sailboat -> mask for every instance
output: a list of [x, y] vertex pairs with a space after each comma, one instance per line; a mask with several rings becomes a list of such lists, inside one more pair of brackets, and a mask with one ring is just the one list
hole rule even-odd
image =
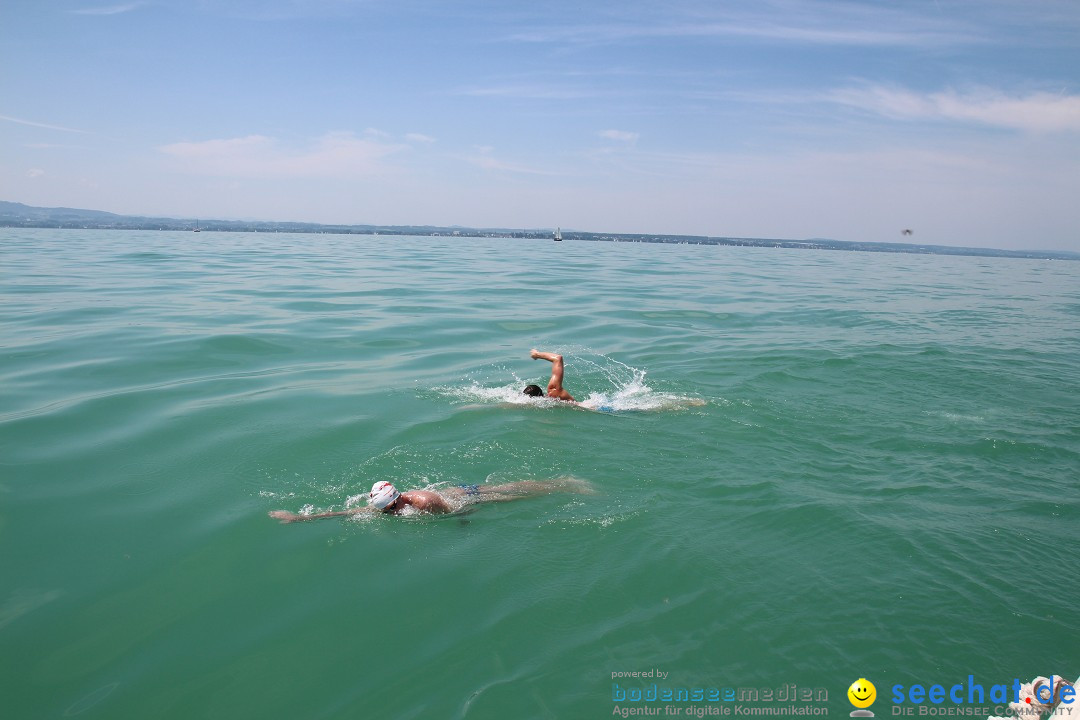
[[562, 241], [562, 239], [561, 228], [557, 228], [554, 234], [554, 241]]
[[199, 223], [197, 219], [196, 222], [194, 229], [193, 227], [193, 232], [201, 232], [201, 228], [199, 227]]

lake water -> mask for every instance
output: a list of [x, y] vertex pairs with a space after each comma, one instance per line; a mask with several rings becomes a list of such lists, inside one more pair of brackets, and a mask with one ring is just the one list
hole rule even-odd
[[[679, 716], [792, 705], [778, 700], [813, 689], [817, 715], [848, 717], [848, 685], [862, 677], [877, 685], [876, 716], [891, 717], [893, 685], [1013, 682], [1051, 673], [1080, 674], [1080, 572], [1080, 266], [1078, 262], [642, 244], [366, 236], [21, 230], [0, 231], [0, 663], [5, 718], [606, 718], [628, 707]], [[588, 480], [596, 495], [555, 493], [439, 518], [369, 517], [281, 525], [267, 511], [320, 512], [355, 507], [376, 479], [404, 489], [568, 477]], [[520, 396], [526, 382], [545, 384], [551, 365], [528, 358], [533, 347], [564, 354], [569, 392], [615, 412], [592, 412]], [[647, 700], [654, 689], [780, 688], [770, 701]]]

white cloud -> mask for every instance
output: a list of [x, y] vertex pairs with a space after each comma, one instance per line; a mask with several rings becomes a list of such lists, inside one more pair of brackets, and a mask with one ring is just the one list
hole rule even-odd
[[937, 33], [921, 33], [872, 29], [815, 28], [766, 23], [754, 24], [707, 23], [703, 24], [671, 24], [655, 26], [597, 26], [576, 28], [568, 30], [533, 31], [512, 36], [510, 40], [541, 43], [574, 42], [595, 43], [599, 41], [613, 42], [643, 40], [654, 38], [678, 39], [683, 38], [709, 38], [720, 39], [732, 37], [803, 44], [850, 46], [911, 46], [960, 41], [968, 39]]
[[411, 142], [430, 144], [436, 142], [435, 138], [430, 136], [418, 133], [409, 133], [405, 135], [405, 139]]
[[933, 93], [917, 93], [909, 90], [875, 86], [864, 88], [841, 89], [828, 94], [828, 100], [894, 119], [907, 120], [941, 120], [972, 123], [1033, 132], [1080, 131], [1080, 96], [1040, 92], [1011, 96], [996, 90], [982, 89], [963, 94], [952, 90]]
[[700, 38], [721, 40], [732, 39], [778, 43], [859, 47], [905, 46], [910, 47], [979, 42], [982, 36], [955, 18], [927, 12], [921, 7], [904, 8], [901, 4], [865, 4], [845, 2], [794, 0], [758, 0], [744, 3], [668, 3], [657, 5], [655, 10], [629, 4], [622, 20], [534, 27], [508, 37], [510, 41], [555, 44], [586, 44], [635, 42], [652, 39]]
[[46, 174], [44, 170], [37, 168], [31, 168], [27, 173], [27, 177], [33, 179], [39, 178], [45, 176]]
[[0, 115], [0, 120], [28, 126], [73, 133], [86, 134], [87, 131], [49, 124], [26, 120], [9, 116]]
[[144, 5], [144, 2], [134, 2], [127, 4], [94, 8], [87, 8], [70, 11], [74, 14], [85, 15], [105, 16], [120, 14], [132, 11]]
[[475, 154], [463, 158], [466, 162], [485, 170], [515, 173], [529, 175], [542, 175], [547, 176], [557, 174], [549, 171], [532, 168], [518, 164], [507, 162], [494, 157], [494, 148], [490, 146], [475, 146]]
[[407, 147], [404, 145], [357, 137], [351, 133], [330, 133], [318, 139], [308, 148], [284, 148], [276, 139], [259, 135], [238, 138], [176, 143], [160, 147], [160, 151], [178, 161], [182, 168], [192, 173], [229, 177], [279, 178], [284, 177], [334, 177], [368, 175], [384, 168], [383, 159]]
[[599, 136], [603, 138], [615, 141], [627, 143], [632, 143], [637, 141], [639, 137], [639, 133], [612, 129], [600, 131]]

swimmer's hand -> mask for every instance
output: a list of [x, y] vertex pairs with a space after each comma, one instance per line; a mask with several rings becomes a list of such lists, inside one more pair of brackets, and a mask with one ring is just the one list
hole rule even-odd
[[290, 523], [300, 521], [304, 519], [303, 516], [283, 510], [276, 510], [268, 513], [269, 517], [277, 519], [282, 523]]

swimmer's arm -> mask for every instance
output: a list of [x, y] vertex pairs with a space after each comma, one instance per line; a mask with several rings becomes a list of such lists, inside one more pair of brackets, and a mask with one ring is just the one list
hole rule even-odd
[[530, 353], [530, 357], [533, 359], [543, 359], [554, 363], [557, 359], [561, 364], [562, 360], [562, 356], [555, 353], [543, 352], [533, 349]]
[[[562, 355], [555, 353], [537, 351], [534, 348], [530, 353], [531, 359], [542, 359], [552, 362], [552, 374], [548, 384], [548, 394], [559, 399], [568, 400], [574, 400], [563, 389], [562, 385], [564, 376], [564, 361]], [[565, 393], [566, 397], [562, 397]]]
[[336, 517], [350, 516], [361, 513], [374, 511], [370, 506], [364, 506], [347, 510], [308, 515], [297, 514], [282, 510], [272, 511], [268, 513], [269, 517], [277, 519], [283, 523], [288, 523], [306, 521]]

